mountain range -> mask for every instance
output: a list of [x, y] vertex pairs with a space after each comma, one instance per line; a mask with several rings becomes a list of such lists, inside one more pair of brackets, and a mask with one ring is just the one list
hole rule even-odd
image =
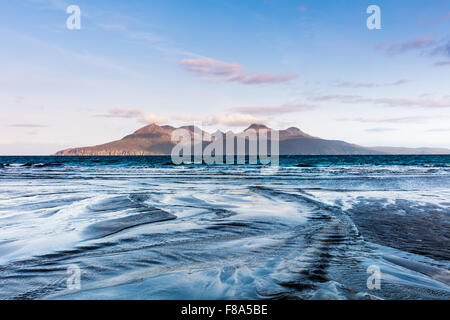
[[[309, 135], [297, 128], [292, 127], [287, 129], [279, 131], [279, 145], [280, 155], [365, 155], [388, 154], [450, 154], [450, 149], [418, 148], [375, 147], [371, 148], [357, 145], [338, 140], [329, 140], [323, 139]], [[173, 147], [177, 144], [171, 141], [171, 135], [174, 130], [179, 129], [168, 125], [160, 126], [156, 124], [150, 124], [119, 140], [95, 146], [66, 149], [58, 152], [54, 155], [61, 156], [121, 156], [125, 155], [129, 156], [156, 155], [170, 155]], [[201, 132], [204, 146], [209, 144], [210, 134], [192, 126], [184, 126], [179, 128], [185, 129], [192, 133]], [[271, 129], [261, 124], [253, 124], [243, 131], [245, 132], [252, 129], [258, 132], [262, 129], [266, 129], [270, 131]], [[234, 135], [242, 134], [241, 132]]]

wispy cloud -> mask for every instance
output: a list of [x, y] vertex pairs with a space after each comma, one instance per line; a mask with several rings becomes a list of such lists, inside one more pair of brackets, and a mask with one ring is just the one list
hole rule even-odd
[[199, 59], [184, 59], [179, 63], [188, 71], [197, 73], [204, 76], [208, 76], [207, 80], [227, 82], [236, 82], [244, 84], [284, 83], [297, 78], [299, 76], [292, 74], [273, 74], [256, 71], [250, 71], [240, 64], [220, 61], [209, 58], [201, 58]]
[[418, 123], [425, 122], [429, 120], [436, 119], [436, 117], [413, 116], [408, 116], [410, 117], [396, 117], [392, 118], [386, 117], [369, 117], [347, 118], [341, 118], [335, 120], [342, 121], [348, 121], [366, 123]]
[[139, 109], [133, 109], [133, 110], [122, 108], [124, 107], [116, 107], [116, 108], [109, 110], [108, 113], [104, 114], [96, 115], [96, 117], [115, 118], [134, 118], [139, 117], [143, 115], [143, 111]]
[[430, 25], [443, 23], [450, 19], [450, 12], [448, 12], [438, 17], [431, 18], [422, 16], [419, 20], [419, 24], [426, 25]]
[[290, 81], [296, 79], [298, 75], [278, 75], [263, 73], [254, 73], [252, 74], [243, 74], [232, 77], [228, 79], [228, 81], [237, 82], [245, 84], [254, 84], [275, 83], [281, 83]]
[[38, 124], [22, 123], [18, 123], [20, 124], [15, 124], [9, 125], [9, 127], [22, 128], [42, 128], [49, 127], [46, 125]]
[[60, 10], [64, 10], [69, 6], [69, 2], [64, 0], [29, 0], [33, 3], [40, 4], [52, 9]]
[[200, 73], [206, 75], [216, 75], [220, 76], [237, 74], [241, 72], [244, 68], [244, 67], [238, 64], [234, 63], [230, 63], [219, 61], [212, 59], [207, 58], [205, 59], [186, 59], [182, 60], [180, 64], [185, 67], [186, 70], [195, 72]]
[[307, 97], [312, 101], [320, 102], [333, 101], [344, 103], [359, 104], [357, 103], [376, 104], [392, 107], [412, 107], [435, 108], [446, 108], [450, 107], [450, 100], [445, 98], [439, 100], [435, 99], [413, 98], [369, 98], [358, 95], [348, 95], [335, 94], [331, 95], [314, 95]]
[[309, 100], [319, 102], [336, 101], [342, 103], [361, 103], [370, 102], [371, 100], [358, 95], [351, 95], [333, 94], [329, 94], [327, 95], [309, 95], [308, 98]]
[[[404, 53], [411, 51], [419, 51], [421, 55], [431, 56], [429, 57], [439, 56], [450, 57], [450, 41], [448, 38], [437, 41], [432, 34], [426, 34], [428, 35], [421, 36], [402, 43], [392, 43], [386, 42], [382, 43], [375, 48], [378, 50], [383, 51], [390, 55], [396, 55]], [[448, 65], [448, 61], [438, 61], [432, 65], [439, 67]]]
[[371, 99], [373, 103], [380, 104], [393, 107], [400, 106], [422, 107], [429, 108], [446, 108], [450, 107], [450, 100], [435, 100], [431, 99], [409, 98], [379, 98], [375, 99]]
[[127, 30], [127, 27], [125, 25], [119, 24], [100, 23], [99, 23], [98, 26], [102, 29], [106, 31], [123, 31]]
[[450, 57], [450, 40], [445, 40], [447, 41], [442, 41], [435, 47], [431, 53], [431, 55], [442, 55], [448, 57]]
[[367, 129], [364, 131], [374, 133], [385, 132], [396, 131], [399, 129], [391, 128], [386, 128], [380, 127], [378, 128], [373, 128]]
[[401, 43], [394, 43], [386, 42], [382, 43], [376, 47], [377, 50], [384, 51], [391, 55], [395, 55], [415, 50], [430, 48], [432, 45], [436, 44], [436, 40], [432, 34], [428, 34], [426, 35], [417, 37]]
[[296, 9], [301, 12], [306, 12], [307, 11], [307, 7], [303, 6], [301, 6]]
[[442, 16], [439, 20], [439, 22], [444, 22], [448, 20], [450, 20], [450, 10], [449, 12]]
[[144, 123], [151, 124], [155, 123], [158, 124], [162, 124], [167, 122], [167, 119], [163, 117], [153, 113], [149, 113], [151, 114], [146, 114], [142, 116], [139, 118], [139, 122]]
[[231, 127], [239, 127], [246, 126], [253, 123], [263, 123], [264, 121], [252, 115], [248, 114], [236, 113], [231, 114], [220, 114], [208, 117], [205, 121], [207, 125], [225, 125]]
[[230, 108], [230, 110], [249, 114], [258, 115], [275, 115], [282, 114], [313, 110], [317, 107], [313, 105], [297, 103], [298, 104], [285, 104], [278, 106], [243, 106]]
[[202, 122], [203, 120], [203, 118], [195, 116], [189, 116], [185, 114], [178, 114], [173, 116], [172, 115], [172, 119], [177, 121], [186, 122]]
[[432, 128], [434, 129], [430, 129], [425, 132], [438, 132], [436, 133], [443, 132], [450, 132], [450, 128]]
[[150, 32], [127, 32], [126, 36], [131, 39], [142, 40], [152, 44], [154, 44], [166, 42], [166, 39], [160, 36]]
[[142, 76], [142, 74], [131, 69], [115, 60], [102, 55], [93, 54], [87, 51], [74, 51], [49, 42], [44, 41], [40, 38], [17, 32], [13, 32], [14, 36], [33, 45], [58, 54], [65, 59], [73, 63], [74, 61], [82, 63], [88, 66], [86, 70], [90, 70], [93, 68], [91, 67], [104, 69], [110, 71], [116, 71], [133, 77]]
[[139, 109], [128, 109], [121, 107], [117, 107], [110, 110], [105, 114], [96, 115], [96, 117], [113, 118], [119, 118], [136, 119], [142, 123], [156, 123], [160, 124], [168, 121], [163, 117], [153, 113], [146, 114], [143, 110]]
[[14, 99], [17, 104], [21, 104], [25, 99], [25, 97], [21, 96], [16, 96]]
[[433, 65], [437, 67], [450, 66], [450, 60], [446, 61], [439, 61], [434, 63]]
[[394, 82], [384, 83], [361, 82], [359, 82], [343, 81], [335, 83], [334, 86], [338, 87], [349, 88], [371, 88], [382, 87], [397, 86], [405, 84], [411, 81], [403, 79]]
[[230, 113], [210, 115], [201, 117], [197, 116], [190, 116], [182, 114], [175, 115], [172, 119], [186, 123], [200, 123], [203, 125], [211, 126], [214, 125], [224, 125], [230, 127], [238, 127], [247, 126], [253, 123], [264, 123], [265, 121], [253, 115], [249, 114], [236, 112], [237, 113]]
[[121, 64], [114, 60], [110, 60], [110, 59], [103, 56], [91, 54], [87, 52], [77, 52], [65, 49], [61, 47], [49, 45], [52, 48], [66, 58], [72, 60], [77, 60], [85, 64], [103, 69], [116, 71], [127, 75], [134, 76], [141, 76], [141, 74]]
[[154, 27], [148, 27], [144, 30], [141, 26], [146, 26], [146, 23], [129, 17], [125, 17], [126, 22], [107, 22], [97, 23], [98, 27], [105, 31], [111, 32], [115, 32], [122, 37], [133, 41], [140, 44], [145, 44], [154, 50], [156, 50], [166, 55], [184, 56], [195, 57], [201, 57], [197, 54], [186, 50], [181, 49], [168, 38], [158, 32], [154, 31]]

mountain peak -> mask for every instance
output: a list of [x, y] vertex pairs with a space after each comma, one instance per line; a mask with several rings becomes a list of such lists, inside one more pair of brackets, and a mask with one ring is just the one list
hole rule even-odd
[[162, 130], [162, 127], [154, 123], [143, 127], [134, 132], [136, 134], [141, 134], [154, 133], [158, 131]]
[[246, 131], [251, 129], [256, 130], [265, 129], [269, 130], [271, 129], [266, 126], [267, 125], [261, 124], [251, 124], [248, 128], [243, 131]]
[[315, 138], [305, 133], [298, 128], [296, 127], [290, 127], [288, 128], [280, 131], [280, 140], [287, 139], [294, 137]]
[[141, 128], [136, 131], [132, 134], [125, 137], [124, 139], [133, 138], [151, 137], [162, 136], [170, 135], [174, 128], [170, 126], [160, 126], [154, 123], [149, 125], [148, 125]]

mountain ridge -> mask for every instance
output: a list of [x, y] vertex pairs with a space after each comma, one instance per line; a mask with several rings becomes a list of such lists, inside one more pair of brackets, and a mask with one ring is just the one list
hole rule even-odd
[[[152, 123], [137, 130], [133, 133], [118, 140], [94, 146], [64, 149], [55, 153], [56, 156], [125, 156], [164, 155], [170, 155], [173, 147], [177, 144], [171, 141], [171, 135], [174, 130], [179, 129], [186, 129], [192, 133], [197, 132], [194, 126], [183, 126], [178, 128], [168, 125], [159, 126], [159, 125]], [[358, 145], [339, 140], [327, 140], [312, 136], [295, 127], [291, 127], [284, 130], [279, 130], [280, 150], [280, 155], [361, 155], [394, 154], [401, 151], [399, 154], [416, 154], [415, 152], [421, 152], [419, 154], [436, 154], [435, 151], [450, 153], [448, 149], [379, 147], [371, 148]], [[232, 133], [235, 135], [245, 134], [248, 130], [252, 129], [259, 133], [260, 129], [265, 129], [269, 132], [273, 130], [262, 124], [252, 124], [241, 133]], [[210, 139], [211, 135], [197, 127], [202, 134], [202, 140], [204, 144]], [[270, 139], [270, 132], [267, 137]]]

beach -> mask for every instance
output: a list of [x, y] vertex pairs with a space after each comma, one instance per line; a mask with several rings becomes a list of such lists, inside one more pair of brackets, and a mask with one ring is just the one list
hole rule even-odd
[[[280, 156], [280, 168], [259, 165], [173, 165], [168, 157], [0, 157], [0, 299], [360, 299], [450, 299], [450, 156], [393, 156], [374, 155], [366, 156]], [[79, 286], [75, 289], [68, 286], [69, 266], [80, 271]]]

